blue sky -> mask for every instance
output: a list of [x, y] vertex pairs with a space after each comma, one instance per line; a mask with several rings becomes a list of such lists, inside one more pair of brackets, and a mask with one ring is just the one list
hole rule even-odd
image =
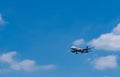
[[[120, 9], [119, 3], [120, 1], [116, 0], [112, 0], [106, 1], [102, 0], [98, 1], [94, 0], [57, 0], [43, 0], [45, 1], [37, 0], [22, 0], [18, 1], [14, 0], [10, 1], [11, 0], [1, 0], [0, 3], [0, 77], [24, 77], [28, 76], [29, 77], [119, 77], [120, 65], [119, 55], [120, 47], [120, 13], [119, 9]], [[94, 51], [87, 54], [75, 54], [70, 52], [70, 48], [73, 44], [79, 47], [82, 47], [86, 45], [95, 46], [95, 49], [91, 50]], [[81, 43], [81, 39], [82, 41], [84, 43]]]

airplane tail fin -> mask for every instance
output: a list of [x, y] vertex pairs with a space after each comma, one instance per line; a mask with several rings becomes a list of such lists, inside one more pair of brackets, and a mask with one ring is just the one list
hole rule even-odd
[[96, 47], [92, 47], [86, 46], [86, 49], [94, 49]]
[[87, 45], [86, 48], [89, 48]]

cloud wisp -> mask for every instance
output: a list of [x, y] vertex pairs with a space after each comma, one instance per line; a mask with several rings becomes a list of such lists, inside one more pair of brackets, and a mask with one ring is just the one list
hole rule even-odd
[[79, 40], [75, 40], [73, 43], [74, 46], [79, 46], [85, 43], [84, 39], [78, 39]]
[[27, 59], [20, 61], [15, 60], [14, 57], [15, 56], [18, 54], [15, 52], [10, 52], [0, 55], [0, 62], [2, 62], [4, 64], [8, 64], [7, 70], [5, 67], [5, 69], [1, 68], [3, 69], [0, 69], [0, 72], [5, 72], [5, 70], [8, 71], [8, 70], [21, 71], [30, 72], [38, 70], [49, 70], [54, 69], [57, 67], [53, 64], [43, 65], [37, 65], [35, 61], [33, 60]]
[[0, 14], [0, 25], [4, 25], [8, 23], [4, 20], [3, 21], [2, 14]]
[[107, 76], [103, 76], [106, 77], [111, 77], [109, 76], [105, 75]]
[[113, 55], [110, 55], [106, 56], [100, 57], [94, 60], [93, 63], [95, 68], [99, 70], [109, 69], [107, 68], [112, 69], [113, 69], [117, 67], [118, 66], [117, 61], [117, 56]]

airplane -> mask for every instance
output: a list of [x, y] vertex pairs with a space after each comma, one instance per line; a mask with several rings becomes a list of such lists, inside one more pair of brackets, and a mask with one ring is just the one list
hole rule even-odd
[[71, 48], [71, 52], [74, 53], [78, 54], [78, 52], [82, 53], [86, 53], [91, 52], [89, 51], [95, 47], [91, 47], [91, 48], [87, 46], [85, 47], [87, 48], [79, 48], [75, 46], [72, 46]]

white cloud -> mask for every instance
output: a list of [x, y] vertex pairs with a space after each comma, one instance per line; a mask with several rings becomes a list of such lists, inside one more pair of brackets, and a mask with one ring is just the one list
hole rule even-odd
[[[2, 62], [9, 65], [10, 66], [6, 68], [9, 68], [6, 70], [10, 70], [21, 71], [26, 71], [27, 72], [39, 70], [47, 70], [54, 69], [57, 67], [53, 64], [43, 65], [37, 65], [35, 61], [33, 60], [26, 59], [18, 62], [18, 61], [14, 59], [14, 55], [15, 56], [18, 54], [15, 52], [10, 52], [8, 53], [7, 53], [0, 55], [0, 62]], [[0, 68], [0, 72], [3, 71], [4, 71], [3, 67], [1, 70]]]
[[101, 57], [94, 60], [93, 63], [95, 68], [99, 70], [103, 70], [108, 68], [112, 69], [117, 67], [118, 66], [117, 61], [117, 56], [113, 55], [109, 55], [107, 56]]
[[81, 45], [85, 43], [84, 40], [85, 39], [78, 39], [77, 41], [76, 39], [73, 43], [73, 45], [77, 46]]
[[39, 69], [39, 66], [36, 65], [35, 61], [31, 60], [24, 60], [20, 62], [16, 62], [12, 63], [11, 68], [14, 70], [19, 70], [17, 71], [21, 70], [28, 71], [33, 71]]
[[8, 63], [13, 63], [14, 62], [13, 57], [14, 56], [16, 55], [16, 52], [11, 52], [4, 54], [0, 55], [0, 61]]
[[120, 51], [120, 24], [118, 24], [117, 27], [114, 28], [112, 32], [100, 35], [98, 38], [94, 39], [89, 42], [90, 45], [95, 46], [95, 48], [100, 49], [112, 51]]
[[83, 40], [85, 39], [80, 39], [73, 42], [73, 45], [78, 46], [83, 45], [81, 44], [85, 44], [95, 47], [97, 49], [105, 50], [110, 51], [120, 51], [120, 24], [118, 24], [115, 28], [114, 27], [112, 31], [108, 33], [102, 34], [97, 38], [92, 39], [92, 40], [87, 43]]
[[0, 16], [0, 25], [5, 25], [7, 22], [3, 20], [2, 15], [1, 13]]

